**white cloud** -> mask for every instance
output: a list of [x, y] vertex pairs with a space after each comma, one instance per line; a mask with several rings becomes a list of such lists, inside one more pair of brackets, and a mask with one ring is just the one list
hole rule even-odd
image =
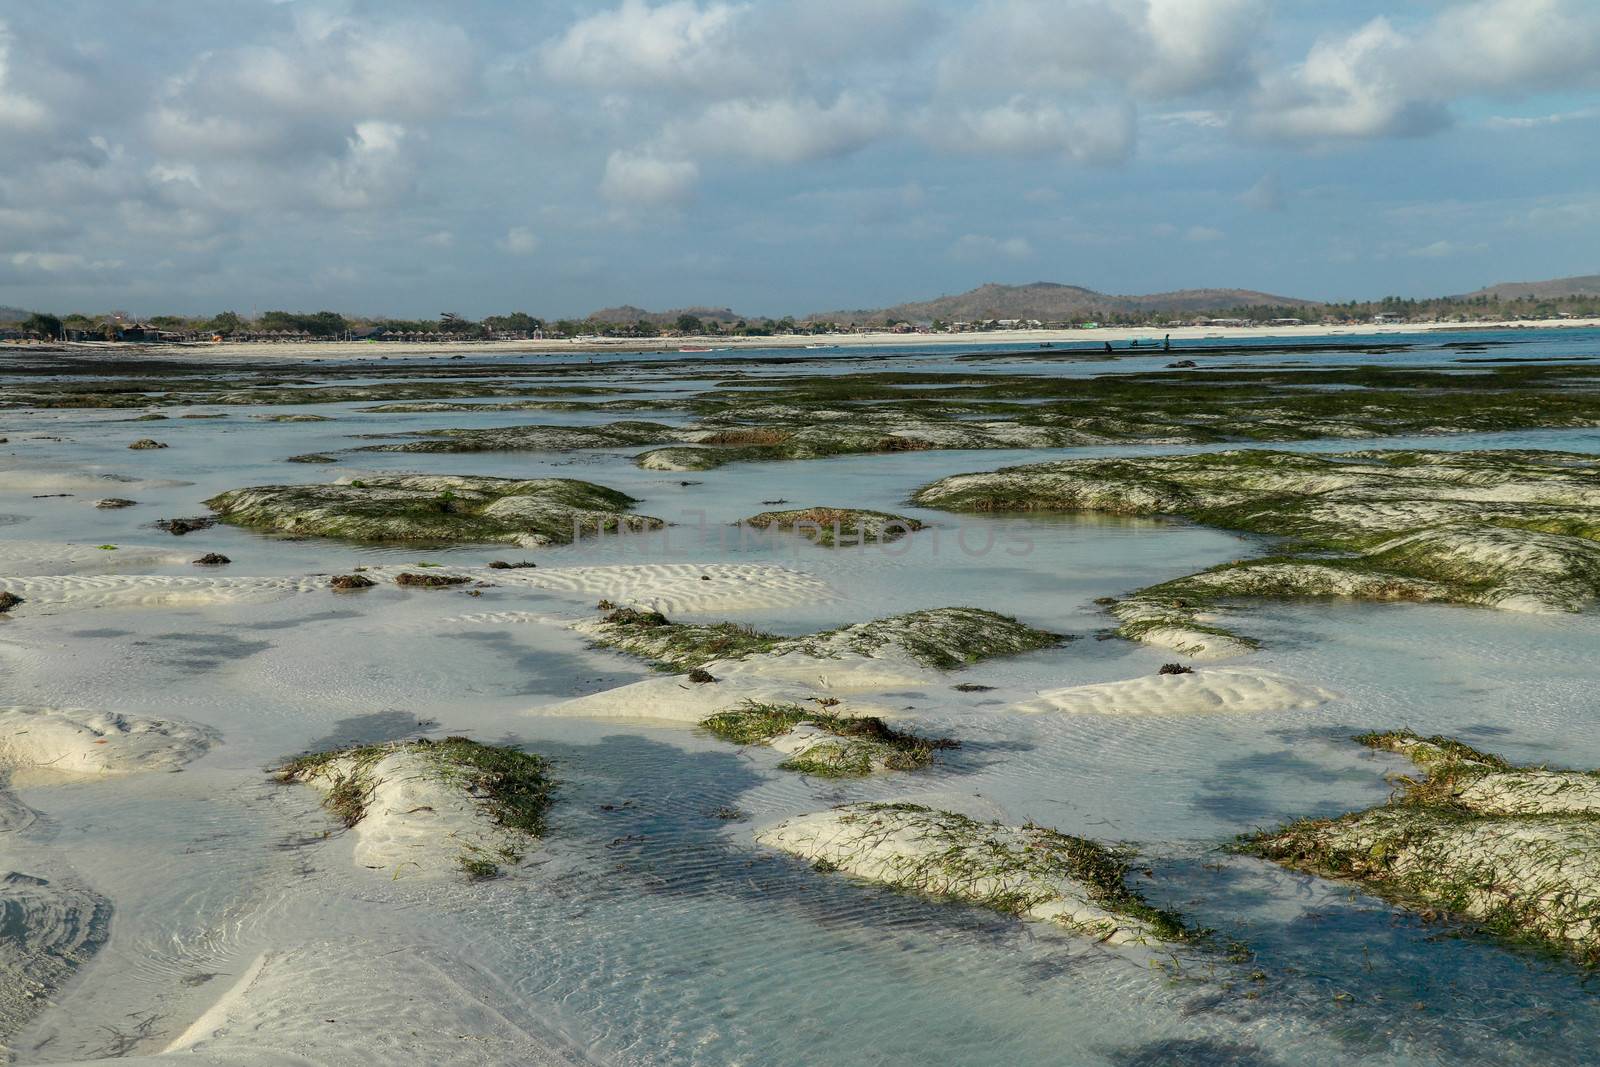
[[555, 80], [611, 91], [621, 88], [661, 88], [702, 89], [710, 87], [760, 89], [765, 82], [761, 62], [735, 42], [739, 22], [749, 13], [747, 4], [712, 3], [702, 6], [692, 0], [674, 0], [654, 7], [645, 0], [625, 0], [619, 7], [579, 20], [543, 51], [543, 68]]
[[1055, 91], [1115, 86], [1152, 98], [1183, 96], [1245, 81], [1253, 64], [1253, 51], [1270, 9], [1268, 0], [987, 0], [972, 11], [940, 61], [940, 76], [945, 88], [991, 90], [1006, 86]]
[[1600, 118], [1600, 108], [1583, 108], [1575, 110], [1534, 116], [1492, 116], [1484, 120], [1484, 125], [1496, 129], [1526, 129], [1553, 126], [1578, 121]]
[[1482, 251], [1488, 247], [1483, 243], [1464, 243], [1447, 240], [1439, 240], [1426, 245], [1409, 249], [1405, 254], [1413, 258], [1444, 259], [1464, 254]]
[[1168, 126], [1187, 126], [1205, 129], [1221, 129], [1229, 126], [1230, 116], [1225, 112], [1208, 109], [1190, 109], [1160, 113], [1150, 116], [1151, 121]]
[[1113, 163], [1125, 160], [1132, 152], [1137, 132], [1133, 106], [1126, 101], [1084, 106], [1069, 110], [1049, 101], [1041, 101], [1019, 96], [1002, 105], [979, 109], [963, 109], [950, 116], [930, 115], [923, 118], [922, 127], [929, 140], [948, 151], [985, 155], [1036, 156], [1063, 154], [1076, 161], [1090, 163]]
[[626, 206], [655, 207], [680, 205], [692, 198], [699, 176], [699, 167], [692, 161], [659, 157], [650, 154], [617, 150], [608, 157], [600, 190], [607, 199]]
[[795, 163], [839, 156], [854, 151], [883, 135], [891, 125], [888, 111], [881, 101], [846, 92], [828, 106], [809, 99], [728, 100], [711, 105], [695, 122], [668, 135], [681, 142], [691, 149], [745, 157], [768, 162]]
[[7, 22], [0, 20], [0, 129], [8, 129], [15, 132], [26, 132], [41, 129], [48, 123], [49, 114], [39, 101], [10, 88], [11, 59], [14, 37]]
[[1249, 207], [1262, 211], [1282, 211], [1286, 206], [1286, 198], [1280, 175], [1275, 171], [1269, 171], [1253, 185], [1238, 197], [1239, 201]]
[[1032, 258], [1035, 253], [1029, 241], [1022, 237], [1000, 238], [977, 234], [967, 234], [958, 239], [950, 249], [950, 256], [956, 260], [982, 262], [1004, 259], [1019, 261]]
[[1432, 132], [1448, 124], [1448, 115], [1441, 100], [1416, 96], [1408, 90], [1410, 40], [1398, 32], [1386, 18], [1379, 17], [1347, 37], [1317, 42], [1299, 67], [1265, 81], [1249, 124], [1257, 134], [1289, 140], [1306, 140], [1418, 135]]
[[123, 265], [120, 261], [91, 259], [81, 254], [44, 251], [24, 251], [11, 254], [8, 258], [10, 264], [19, 274], [38, 273], [53, 275], [78, 274], [118, 269]]
[[1476, 0], [1447, 6], [1428, 22], [1400, 27], [1386, 17], [1376, 17], [1351, 33], [1320, 38], [1302, 62], [1264, 77], [1245, 124], [1256, 135], [1290, 141], [1318, 141], [1430, 134], [1451, 123], [1450, 104], [1463, 98], [1513, 96], [1540, 90], [1578, 89], [1600, 84], [1600, 5], [1590, 0]]
[[1423, 77], [1441, 79], [1455, 91], [1517, 93], [1541, 89], [1563, 89], [1600, 84], [1600, 7], [1591, 0], [1478, 0], [1446, 7], [1418, 36], [1418, 45], [1427, 59]]
[[539, 247], [540, 241], [531, 229], [519, 226], [510, 228], [497, 243], [502, 250], [512, 255], [523, 256], [531, 255]]
[[251, 45], [209, 54], [187, 78], [189, 91], [219, 106], [286, 114], [414, 119], [447, 113], [464, 94], [474, 73], [474, 48], [461, 28], [439, 22], [379, 21], [332, 16], [312, 10], [300, 10], [293, 35], [281, 43]]
[[413, 170], [407, 152], [407, 129], [396, 123], [372, 120], [357, 123], [342, 155], [328, 162], [311, 185], [311, 193], [322, 206], [337, 210], [358, 210], [393, 201], [407, 190], [413, 177]]

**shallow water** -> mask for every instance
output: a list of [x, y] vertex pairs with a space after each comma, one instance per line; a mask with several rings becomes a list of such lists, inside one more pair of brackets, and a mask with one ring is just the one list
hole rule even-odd
[[[128, 423], [131, 412], [7, 411], [0, 418], [0, 547], [27, 541], [119, 546], [83, 566], [123, 574], [197, 575], [187, 560], [213, 550], [232, 557], [226, 578], [339, 572], [364, 563], [471, 563], [530, 557], [543, 569], [578, 564], [768, 562], [818, 575], [832, 593], [804, 603], [701, 613], [793, 634], [918, 608], [971, 603], [1076, 637], [1061, 648], [972, 667], [959, 678], [995, 687], [971, 694], [933, 686], [892, 695], [925, 728], [964, 745], [929, 771], [834, 783], [776, 771], [779, 756], [661, 723], [540, 717], [538, 708], [651, 676], [637, 661], [592, 648], [558, 622], [592, 616], [592, 601], [506, 582], [477, 596], [381, 587], [351, 597], [315, 590], [244, 602], [155, 607], [61, 606], [0, 619], [0, 703], [72, 706], [190, 719], [217, 727], [225, 742], [181, 773], [18, 785], [38, 824], [0, 839], [4, 867], [93, 890], [114, 908], [109, 940], [10, 1045], [22, 1063], [161, 1051], [265, 953], [304, 968], [300, 992], [275, 999], [256, 1036], [324, 1062], [415, 1062], [357, 1023], [399, 974], [442, 984], [410, 995], [467, 1032], [429, 1062], [515, 1062], [482, 1035], [502, 1027], [592, 1062], [671, 1064], [1550, 1064], [1590, 1062], [1600, 1026], [1593, 984], [1572, 966], [1400, 912], [1359, 892], [1221, 851], [1236, 834], [1298, 816], [1332, 814], [1382, 801], [1401, 762], [1348, 743], [1355, 731], [1399, 727], [1452, 734], [1513, 759], [1600, 767], [1593, 670], [1600, 615], [1526, 616], [1464, 608], [1308, 603], [1255, 606], [1249, 626], [1268, 648], [1249, 660], [1340, 695], [1313, 711], [1123, 717], [1005, 712], [1041, 690], [1152, 674], [1172, 654], [1099, 636], [1109, 622], [1092, 601], [1261, 550], [1259, 541], [1179, 523], [1075, 517], [960, 517], [905, 505], [915, 487], [947, 474], [1071, 456], [1179, 451], [1147, 448], [913, 453], [727, 467], [683, 475], [638, 470], [624, 451], [442, 455], [342, 452], [336, 465], [284, 464], [285, 456], [364, 445], [352, 436], [442, 427], [598, 423], [629, 415], [549, 412], [380, 414], [367, 403], [224, 409], [226, 418]], [[1134, 881], [1151, 899], [1217, 931], [1214, 946], [1168, 954], [1100, 949], [1047, 927], [862, 886], [760, 849], [751, 831], [788, 815], [863, 798], [947, 801], [1139, 848]], [[271, 784], [262, 769], [294, 751], [422, 733], [519, 743], [555, 759], [562, 785], [549, 834], [528, 876], [478, 885], [397, 880], [357, 867], [311, 790]], [[206, 514], [202, 500], [239, 485], [318, 481], [374, 470], [581, 477], [639, 496], [638, 510], [677, 523], [664, 535], [525, 552], [504, 546], [393, 548], [268, 537], [223, 526], [175, 537], [148, 527], [157, 518]], [[732, 522], [787, 503], [867, 506], [917, 516], [933, 528], [891, 549], [819, 549], [792, 537], [741, 541]], [[1443, 343], [1495, 339], [1472, 332], [1383, 358], [1353, 351], [1292, 357], [1316, 366], [1368, 361], [1444, 367], [1464, 355], [1568, 358], [1596, 351], [1594, 332], [1512, 332], [1516, 344], [1466, 354]], [[962, 352], [905, 352], [818, 362], [804, 373], [871, 366], [1058, 374], [1119, 373], [1170, 360], [954, 362]], [[1600, 432], [1540, 432], [1298, 444], [1294, 448], [1557, 448], [1600, 454]], [[610, 362], [550, 380], [682, 394], [706, 383]], [[105, 512], [89, 505], [100, 496], [130, 496], [139, 507]], [[332, 422], [271, 423], [251, 415], [331, 415]], [[1290, 360], [1270, 352], [1228, 361], [1265, 367]], [[171, 447], [130, 453], [124, 445], [147, 435]]]

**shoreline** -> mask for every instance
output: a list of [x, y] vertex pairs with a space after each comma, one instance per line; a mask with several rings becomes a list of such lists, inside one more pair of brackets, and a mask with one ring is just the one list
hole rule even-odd
[[1439, 322], [1397, 324], [1234, 327], [1102, 327], [1094, 329], [984, 331], [980, 333], [901, 334], [885, 332], [847, 335], [758, 337], [712, 337], [475, 341], [429, 343], [354, 341], [304, 342], [206, 342], [151, 345], [137, 343], [85, 342], [46, 346], [34, 343], [0, 343], [0, 355], [10, 352], [117, 355], [158, 354], [167, 358], [226, 361], [268, 358], [288, 360], [418, 358], [480, 354], [677, 354], [684, 348], [709, 348], [713, 353], [789, 349], [796, 351], [909, 347], [1009, 345], [1084, 345], [1086, 353], [1102, 342], [1157, 342], [1168, 336], [1176, 343], [1211, 340], [1366, 337], [1399, 337], [1445, 332], [1600, 328], [1600, 318], [1470, 323]]

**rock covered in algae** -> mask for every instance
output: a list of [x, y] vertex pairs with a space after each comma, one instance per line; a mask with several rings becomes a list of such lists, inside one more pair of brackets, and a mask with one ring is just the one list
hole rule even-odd
[[477, 429], [444, 429], [408, 433], [406, 441], [365, 447], [361, 451], [417, 453], [465, 453], [511, 451], [557, 451], [656, 444], [675, 439], [678, 431], [661, 423], [622, 421], [596, 426], [526, 425]]
[[555, 785], [546, 759], [514, 748], [481, 744], [461, 736], [435, 742], [425, 739], [343, 749], [299, 756], [276, 771], [279, 781], [309, 783], [324, 792], [324, 807], [356, 835], [354, 862], [367, 867], [392, 870], [395, 877], [442, 874], [454, 869], [478, 880], [500, 874], [502, 864], [516, 865], [543, 832]]
[[758, 513], [743, 520], [740, 525], [761, 529], [773, 529], [794, 532], [824, 547], [873, 543], [891, 543], [923, 528], [923, 524], [915, 518], [878, 511], [849, 508], [815, 507]]
[[1068, 638], [1027, 625], [1012, 617], [984, 609], [965, 607], [950, 607], [909, 612], [786, 641], [776, 652], [823, 658], [850, 656], [881, 658], [903, 656], [926, 668], [954, 670], [993, 658], [1022, 654], [1055, 646]]
[[1274, 861], [1329, 877], [1353, 879], [1382, 896], [1415, 910], [1460, 915], [1507, 939], [1539, 942], [1570, 954], [1589, 966], [1600, 964], [1600, 777], [1596, 773], [1517, 766], [1446, 737], [1424, 738], [1402, 731], [1364, 735], [1356, 740], [1373, 748], [1402, 754], [1427, 773], [1423, 780], [1404, 779], [1397, 795], [1384, 805], [1333, 819], [1306, 819], [1246, 839], [1244, 848]]
[[503, 542], [528, 547], [571, 542], [576, 536], [615, 529], [644, 530], [663, 526], [662, 520], [626, 511], [637, 500], [621, 492], [579, 480], [557, 478], [515, 479], [483, 476], [379, 475], [327, 484], [266, 486], [228, 491], [205, 502], [227, 522], [264, 531], [340, 538], [354, 541]]
[[768, 746], [787, 756], [779, 768], [826, 777], [856, 777], [882, 771], [911, 771], [931, 765], [936, 750], [955, 748], [959, 743], [947, 739], [926, 737], [889, 727], [879, 717], [843, 715], [793, 704], [768, 704], [751, 701], [736, 709], [709, 716], [700, 725], [718, 738], [739, 744]]
[[903, 413], [887, 413], [869, 420], [859, 412], [834, 413], [819, 409], [791, 410], [759, 408], [747, 412], [752, 417], [788, 416], [804, 422], [796, 425], [749, 425], [722, 427], [705, 426], [679, 432], [677, 436], [689, 443], [654, 449], [635, 457], [635, 462], [645, 469], [669, 471], [704, 471], [732, 463], [820, 459], [840, 455], [881, 454], [938, 449], [989, 449], [1056, 447], [1093, 443], [1072, 430], [1011, 422], [939, 421], [912, 418]]
[[996, 612], [968, 607], [952, 607], [911, 612], [799, 637], [782, 637], [737, 624], [674, 623], [660, 613], [623, 608], [611, 612], [600, 621], [578, 626], [598, 644], [650, 659], [668, 670], [683, 671], [717, 661], [763, 655], [837, 659], [848, 656], [872, 659], [903, 658], [923, 667], [950, 671], [994, 657], [1020, 654], [1054, 646], [1066, 639]]
[[1092, 511], [1130, 515], [1174, 515], [1212, 526], [1290, 538], [1279, 555], [1224, 565], [1140, 591], [1113, 607], [1121, 635], [1200, 656], [1237, 655], [1257, 644], [1206, 618], [1218, 600], [1263, 597], [1342, 597], [1368, 600], [1464, 603], [1521, 611], [1575, 611], [1600, 597], [1600, 459], [1580, 454], [1525, 450], [1473, 452], [1372, 451], [1324, 455], [1241, 450], [1197, 455], [1052, 462], [947, 478], [918, 490], [915, 500], [925, 506], [968, 511]]
[[1127, 858], [1101, 844], [1036, 825], [1007, 826], [913, 804], [862, 803], [799, 816], [758, 833], [757, 840], [828, 870], [835, 870], [898, 889], [990, 908], [1025, 918], [1053, 922], [1072, 931], [1112, 944], [1144, 944], [1185, 940], [1194, 936], [1178, 915], [1152, 907], [1127, 884]]

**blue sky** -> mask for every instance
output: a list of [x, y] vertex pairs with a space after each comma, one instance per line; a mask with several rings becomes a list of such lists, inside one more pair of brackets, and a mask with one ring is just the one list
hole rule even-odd
[[1056, 280], [1118, 293], [1229, 285], [1329, 300], [1459, 292], [1500, 281], [1600, 272], [1600, 3], [1595, 0], [1366, 0], [1336, 4], [1275, 0], [613, 0], [598, 2], [251, 0], [0, 0], [0, 303], [54, 309], [208, 312], [331, 307], [364, 314], [578, 314], [621, 302], [656, 308], [712, 303], [769, 315], [891, 304], [997, 281]]

